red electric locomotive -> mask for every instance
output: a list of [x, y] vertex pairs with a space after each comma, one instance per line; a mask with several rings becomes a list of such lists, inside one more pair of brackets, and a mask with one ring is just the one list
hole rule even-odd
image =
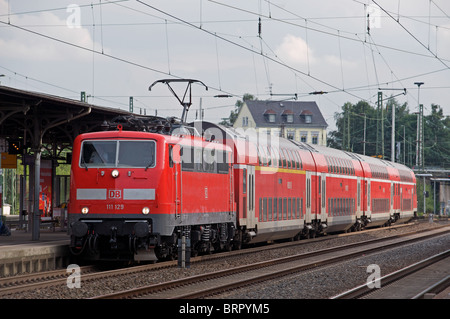
[[71, 249], [74, 254], [86, 253], [83, 257], [93, 259], [120, 259], [151, 260], [176, 257], [177, 239], [184, 235], [191, 238], [192, 252], [229, 248], [234, 235], [235, 215], [233, 188], [233, 176], [230, 167], [232, 152], [226, 145], [208, 142], [194, 133], [193, 128], [185, 127], [173, 131], [171, 135], [146, 132], [124, 131], [118, 124], [118, 130], [83, 134], [78, 136], [74, 142], [71, 175], [71, 193], [69, 207], [71, 242]]
[[71, 249], [74, 254], [84, 254], [85, 258], [100, 259], [151, 260], [177, 257], [177, 241], [183, 235], [190, 239], [192, 253], [238, 248], [245, 243], [314, 236], [319, 233], [354, 230], [411, 219], [417, 210], [414, 172], [403, 165], [369, 157], [319, 146], [296, 142], [282, 138], [256, 134], [253, 130], [236, 130], [205, 122], [197, 123], [186, 126], [154, 117], [149, 125], [137, 125], [142, 131], [124, 131], [119, 124], [117, 130], [84, 134], [77, 137], [74, 143], [71, 176], [71, 198], [69, 206]]

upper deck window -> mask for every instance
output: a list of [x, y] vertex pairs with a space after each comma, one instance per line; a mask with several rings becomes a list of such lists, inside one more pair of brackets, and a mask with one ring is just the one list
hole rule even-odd
[[133, 167], [150, 168], [155, 166], [156, 143], [154, 141], [128, 140], [104, 141], [93, 140], [91, 141], [84, 141], [81, 146], [80, 167], [88, 168], [93, 167]]

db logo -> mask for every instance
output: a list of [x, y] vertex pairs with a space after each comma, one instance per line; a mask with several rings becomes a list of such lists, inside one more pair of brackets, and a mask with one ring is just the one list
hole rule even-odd
[[122, 194], [121, 190], [108, 190], [108, 198], [111, 199], [118, 199], [122, 198], [121, 194]]

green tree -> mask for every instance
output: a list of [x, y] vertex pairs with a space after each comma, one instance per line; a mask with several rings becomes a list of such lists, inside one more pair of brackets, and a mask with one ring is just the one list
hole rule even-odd
[[[432, 185], [430, 185], [430, 183], [429, 179], [425, 181], [425, 189], [427, 193], [427, 195], [425, 198], [425, 213], [433, 213], [434, 207], [434, 202]], [[419, 177], [417, 177], [417, 210], [419, 215], [423, 214], [424, 207], [423, 202], [424, 198], [423, 189], [424, 182], [423, 184], [423, 178]]]
[[244, 103], [249, 100], [256, 100], [254, 96], [251, 94], [247, 93], [243, 95], [243, 100], [238, 100], [235, 104], [235, 109], [231, 111], [229, 117], [227, 118], [222, 118], [222, 120], [219, 124], [227, 126], [233, 126], [237, 118], [239, 112]]
[[450, 117], [444, 117], [442, 108], [439, 105], [431, 104], [431, 114], [428, 116], [424, 116], [424, 159], [426, 166], [449, 167], [450, 165], [450, 127], [448, 126], [450, 123]]
[[[343, 105], [341, 111], [335, 113], [335, 117], [337, 130], [328, 133], [328, 146], [335, 148], [362, 154], [365, 146], [365, 155], [381, 157], [384, 153], [384, 159], [391, 159], [392, 110], [395, 110], [395, 149], [397, 153], [397, 143], [401, 143], [397, 161], [410, 166], [415, 166], [417, 131], [417, 114], [409, 111], [407, 103], [400, 105], [396, 99], [391, 97], [383, 101], [383, 113], [379, 107], [371, 105], [364, 101], [353, 104], [348, 102]], [[450, 167], [450, 116], [443, 116], [443, 110], [439, 105], [431, 104], [431, 114], [424, 116], [424, 142], [425, 166]]]
[[[329, 132], [328, 141], [328, 145], [331, 147], [361, 154], [364, 154], [364, 144], [366, 155], [376, 155], [377, 125], [377, 110], [365, 101], [361, 101], [356, 104], [352, 104], [348, 102], [342, 107], [342, 112], [336, 112], [334, 117], [336, 121], [337, 130]], [[364, 137], [364, 131], [366, 136]]]

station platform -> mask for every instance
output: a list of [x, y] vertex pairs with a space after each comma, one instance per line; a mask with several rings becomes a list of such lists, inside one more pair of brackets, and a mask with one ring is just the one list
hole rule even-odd
[[40, 232], [39, 240], [32, 240], [32, 235], [31, 231], [17, 230], [11, 230], [11, 236], [0, 236], [0, 277], [4, 277], [24, 273], [29, 273], [48, 270], [58, 269], [66, 266], [70, 258], [68, 246], [70, 240], [67, 231], [41, 229]]

